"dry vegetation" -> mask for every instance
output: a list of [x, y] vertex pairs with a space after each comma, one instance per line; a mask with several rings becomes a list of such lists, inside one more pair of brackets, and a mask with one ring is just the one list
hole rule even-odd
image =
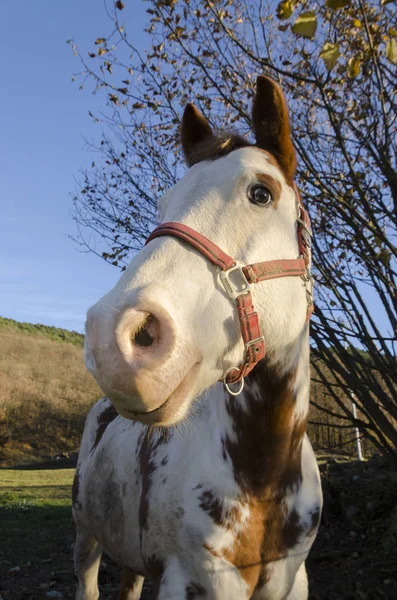
[[[78, 450], [85, 418], [91, 405], [101, 396], [101, 392], [85, 368], [83, 358], [83, 335], [51, 327], [22, 323], [0, 318], [0, 466], [11, 465], [47, 459], [55, 454]], [[314, 402], [310, 414], [309, 436], [317, 453], [329, 452], [355, 455], [354, 433], [348, 418], [340, 409], [336, 409], [328, 395], [325, 386], [313, 381], [311, 397]], [[369, 440], [362, 440], [365, 457], [372, 455], [373, 448]], [[345, 401], [350, 404], [350, 400], [346, 396]], [[316, 408], [316, 404], [324, 410]]]
[[82, 348], [69, 343], [51, 340], [39, 334], [33, 335], [18, 331], [10, 327], [1, 327], [0, 332], [0, 465], [12, 464], [46, 458], [57, 453], [78, 449], [86, 414], [101, 393], [93, 379], [87, 372], [84, 365]]

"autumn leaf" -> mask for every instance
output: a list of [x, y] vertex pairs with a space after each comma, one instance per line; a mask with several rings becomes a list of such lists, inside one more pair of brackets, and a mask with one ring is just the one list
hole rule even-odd
[[107, 53], [108, 51], [108, 50], [104, 48], [100, 48], [98, 51], [98, 56], [101, 56]]
[[317, 27], [317, 19], [314, 11], [308, 11], [301, 14], [297, 19], [291, 29], [294, 34], [300, 36], [311, 39], [314, 37]]
[[330, 71], [334, 68], [340, 54], [339, 48], [338, 44], [325, 43], [320, 53], [320, 57], [324, 60], [327, 70]]
[[390, 28], [388, 32], [391, 37], [397, 37], [397, 29], [394, 28]]
[[359, 75], [361, 67], [361, 59], [359, 55], [357, 55], [349, 59], [347, 73], [349, 78], [353, 79], [357, 77]]
[[120, 9], [118, 10], [123, 10], [125, 5], [124, 4], [121, 0], [118, 0], [115, 4], [116, 8]]
[[327, 0], [326, 3], [327, 7], [331, 8], [332, 10], [336, 10], [347, 6], [351, 4], [350, 0]]
[[88, 53], [88, 56], [92, 58], [95, 58], [96, 56], [96, 54], [94, 53]]
[[284, 0], [278, 4], [277, 9], [277, 15], [278, 19], [283, 20], [285, 20], [289, 18], [292, 14], [294, 9], [293, 5], [292, 0]]
[[386, 58], [391, 62], [394, 64], [397, 64], [397, 42], [395, 38], [390, 38], [386, 46]]
[[105, 38], [98, 38], [95, 40], [95, 44], [97, 45], [101, 44], [105, 42]]
[[119, 99], [117, 95], [113, 94], [109, 94], [109, 100], [115, 104], [119, 104]]

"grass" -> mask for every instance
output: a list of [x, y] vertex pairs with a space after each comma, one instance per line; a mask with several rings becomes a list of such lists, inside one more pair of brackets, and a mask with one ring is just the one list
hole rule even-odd
[[0, 472], [0, 507], [9, 510], [15, 510], [19, 508], [40, 507], [71, 506], [71, 487], [74, 473], [74, 469], [28, 470], [20, 470], [2, 469]]
[[[71, 491], [74, 469], [29, 470], [21, 469], [16, 470], [0, 469], [0, 521], [1, 525], [0, 546], [0, 597], [4, 600], [48, 600], [47, 591], [54, 590], [60, 592], [65, 600], [75, 599], [76, 583], [73, 566], [73, 550], [75, 539], [75, 529], [72, 517], [71, 504]], [[116, 596], [119, 574], [119, 568], [110, 569], [108, 559], [102, 562], [100, 577], [101, 600], [108, 600]]]
[[56, 470], [12, 470], [0, 469], [0, 520], [1, 524], [0, 549], [0, 573], [4, 573], [4, 579], [0, 576], [0, 595], [4, 594], [5, 598], [24, 598], [23, 589], [27, 586], [37, 588], [37, 594], [31, 597], [42, 598], [50, 583], [52, 570], [71, 572], [69, 577], [73, 578], [72, 559], [72, 545], [74, 537], [71, 509], [71, 488], [74, 469]]
[[0, 327], [0, 465], [4, 466], [29, 462], [33, 460], [44, 460], [53, 455], [78, 449], [86, 415], [93, 404], [101, 395], [99, 388], [85, 368], [82, 349], [70, 343], [62, 343], [37, 335], [28, 335], [19, 331]]

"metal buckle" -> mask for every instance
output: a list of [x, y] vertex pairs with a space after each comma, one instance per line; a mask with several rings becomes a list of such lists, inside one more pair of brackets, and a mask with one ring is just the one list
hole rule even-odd
[[[234, 300], [239, 296], [244, 293], [248, 292], [252, 287], [245, 275], [241, 266], [236, 265], [225, 271], [220, 271], [219, 276], [223, 286], [227, 294]], [[238, 285], [231, 282], [230, 278], [230, 274], [234, 272], [238, 272], [241, 276], [242, 282], [242, 287], [238, 290]]]
[[261, 343], [265, 343], [264, 336], [261, 336], [257, 338], [246, 343], [245, 346], [246, 353], [248, 353], [248, 349], [252, 346]]

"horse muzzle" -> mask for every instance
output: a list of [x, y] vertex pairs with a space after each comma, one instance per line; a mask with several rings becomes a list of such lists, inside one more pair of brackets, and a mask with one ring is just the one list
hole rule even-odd
[[109, 310], [109, 305], [101, 301], [89, 310], [86, 325], [85, 359], [87, 367], [95, 377], [102, 390], [114, 404], [118, 412], [124, 417], [148, 424], [161, 425], [168, 425], [178, 421], [185, 416], [189, 398], [201, 360], [200, 355], [193, 345], [183, 338], [177, 328], [175, 321], [166, 309], [154, 302], [147, 299], [134, 306], [119, 310]]

